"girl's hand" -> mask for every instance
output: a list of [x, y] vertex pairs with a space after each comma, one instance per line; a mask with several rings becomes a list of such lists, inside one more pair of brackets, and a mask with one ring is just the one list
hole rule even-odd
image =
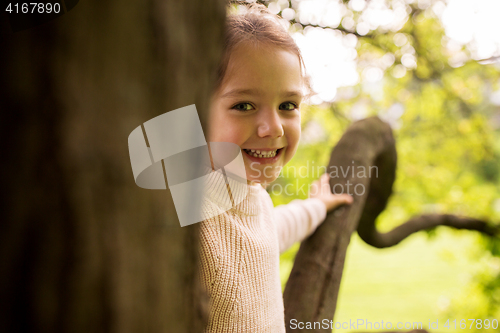
[[310, 198], [315, 198], [319, 199], [325, 203], [328, 212], [343, 204], [352, 204], [353, 200], [352, 196], [348, 194], [332, 194], [329, 183], [329, 177], [327, 173], [324, 173], [319, 179], [313, 182], [310, 189]]

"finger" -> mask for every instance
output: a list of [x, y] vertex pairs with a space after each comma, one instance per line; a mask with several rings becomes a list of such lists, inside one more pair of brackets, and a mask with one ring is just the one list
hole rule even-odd
[[330, 209], [335, 209], [340, 206], [345, 205], [350, 205], [352, 202], [352, 197], [349, 199], [345, 197], [340, 197], [332, 200], [330, 205]]
[[319, 194], [320, 190], [320, 184], [318, 180], [316, 180], [311, 184], [310, 191], [310, 195], [315, 195]]
[[321, 184], [323, 188], [323, 189], [327, 189], [330, 190], [329, 178], [328, 174], [324, 173], [320, 178]]
[[329, 175], [327, 173], [323, 173], [325, 174], [322, 174], [320, 178], [323, 183], [328, 183], [329, 181]]
[[339, 195], [335, 195], [335, 201], [339, 203], [340, 204], [350, 204], [353, 202], [353, 198], [351, 195], [347, 194], [337, 194]]

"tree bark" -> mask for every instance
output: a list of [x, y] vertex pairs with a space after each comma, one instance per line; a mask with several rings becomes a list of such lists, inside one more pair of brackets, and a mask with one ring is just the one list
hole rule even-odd
[[412, 234], [422, 230], [428, 230], [440, 226], [446, 226], [458, 229], [465, 229], [478, 231], [486, 235], [494, 237], [498, 235], [498, 227], [491, 225], [485, 221], [473, 218], [463, 217], [447, 214], [427, 214], [418, 216], [411, 219], [401, 225], [386, 233], [382, 233], [378, 232], [375, 226], [375, 220], [367, 214], [364, 213], [365, 218], [360, 221], [357, 231], [361, 238], [368, 244], [377, 248], [384, 248], [394, 246]]
[[144, 122], [165, 112], [196, 103], [202, 124], [206, 129], [209, 96], [212, 90], [222, 46], [225, 0], [143, 1], [82, 1], [70, 12], [42, 25], [14, 33], [6, 32], [7, 21], [2, 21], [1, 51], [0, 146], [2, 157], [0, 177], [2, 186], [0, 237], [0, 325], [2, 332], [201, 332], [204, 326], [206, 301], [196, 281], [197, 243], [197, 225], [180, 228], [169, 191], [144, 190], [135, 185], [128, 154], [127, 139], [131, 131]]
[[[378, 215], [385, 209], [395, 178], [397, 156], [394, 139], [390, 127], [379, 119], [372, 117], [354, 123], [342, 137], [332, 152], [328, 170], [330, 174], [330, 184], [334, 193], [350, 191], [354, 198], [352, 205], [338, 209], [328, 214], [325, 221], [314, 234], [302, 243], [298, 252], [284, 292], [285, 316], [287, 331], [291, 333], [290, 320], [295, 319], [299, 322], [321, 322], [325, 319], [332, 320], [334, 316], [346, 252], [352, 233], [357, 230], [361, 238], [370, 245], [380, 248], [394, 246], [413, 233], [441, 225], [462, 229], [476, 230], [490, 236], [498, 236], [498, 228], [482, 220], [451, 215], [424, 215], [416, 217], [387, 233], [379, 233], [376, 228], [375, 221]], [[330, 332], [330, 329], [316, 329], [311, 332]]]
[[[342, 137], [332, 152], [328, 172], [333, 172], [337, 168], [344, 171], [347, 177], [336, 177], [331, 173], [330, 184], [334, 192], [354, 193], [355, 189], [360, 195], [354, 195], [354, 202], [348, 207], [343, 207], [328, 215], [326, 219], [311, 237], [302, 242], [284, 292], [286, 329], [291, 332], [290, 319], [306, 322], [312, 322], [332, 319], [335, 311], [346, 251], [351, 235], [356, 229], [366, 201], [372, 200], [377, 202], [379, 211], [383, 210], [390, 194], [395, 176], [396, 152], [392, 132], [389, 126], [377, 118], [369, 118], [354, 123]], [[358, 177], [359, 170], [365, 170], [367, 177]], [[326, 332], [330, 329], [319, 329], [314, 332]], [[371, 169], [372, 177], [367, 176]], [[355, 173], [351, 173], [354, 166]]]

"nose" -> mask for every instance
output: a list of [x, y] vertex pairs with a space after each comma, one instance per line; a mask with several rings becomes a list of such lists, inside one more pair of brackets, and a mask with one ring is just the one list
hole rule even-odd
[[257, 132], [258, 136], [263, 138], [266, 137], [274, 138], [278, 138], [284, 135], [284, 130], [282, 122], [278, 111], [270, 108], [268, 109], [262, 109], [261, 115], [259, 115]]

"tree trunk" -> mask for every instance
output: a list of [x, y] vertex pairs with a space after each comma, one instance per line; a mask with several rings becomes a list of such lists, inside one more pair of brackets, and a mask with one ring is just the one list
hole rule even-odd
[[[207, 121], [206, 113], [222, 45], [225, 4], [223, 0], [143, 1], [83, 0], [71, 11], [45, 24], [14, 33], [3, 31], [0, 44], [2, 52], [0, 64], [2, 95], [0, 99], [0, 143], [2, 158], [0, 177], [2, 186], [0, 240], [0, 331], [8, 332], [201, 332], [205, 321], [204, 298], [196, 282], [197, 224], [180, 228], [169, 191], [144, 190], [135, 185], [128, 153], [127, 138], [132, 130], [147, 120], [171, 110], [196, 103], [204, 129]], [[9, 24], [4, 20], [0, 26], [4, 30]]]
[[[332, 152], [328, 172], [334, 172], [334, 167], [338, 168], [340, 177], [336, 179], [335, 174], [331, 174], [330, 183], [334, 192], [357, 193], [351, 206], [343, 208], [327, 215], [326, 220], [311, 237], [302, 242], [284, 292], [286, 326], [289, 332], [295, 331], [290, 328], [290, 320], [295, 319], [300, 322], [320, 322], [324, 319], [330, 320], [334, 317], [346, 251], [352, 234], [356, 229], [366, 203], [375, 192], [381, 212], [390, 194], [395, 176], [396, 156], [394, 141], [390, 127], [377, 118], [369, 118], [355, 123], [348, 129]], [[318, 329], [313, 332], [330, 332], [330, 329]], [[346, 177], [342, 177], [341, 170], [349, 170]], [[365, 169], [366, 177], [359, 172]], [[352, 175], [352, 167], [356, 171]]]
[[[422, 230], [434, 228], [441, 225], [461, 229], [475, 230], [492, 237], [499, 237], [499, 228], [493, 224], [477, 219], [446, 214], [440, 215], [423, 215], [415, 217], [386, 233], [381, 233], [376, 229], [375, 222], [377, 217], [385, 208], [395, 179], [397, 158], [394, 139], [390, 127], [375, 116], [356, 122], [348, 129], [332, 152], [328, 170], [330, 174], [330, 184], [334, 193], [345, 192], [353, 194], [354, 200], [352, 205], [338, 209], [328, 214], [324, 223], [316, 230], [314, 234], [302, 243], [295, 259], [294, 265], [284, 291], [285, 317], [288, 332], [296, 332], [290, 326], [290, 320], [294, 319], [298, 322], [314, 322], [331, 321], [334, 317], [346, 252], [352, 234], [355, 230], [367, 244], [380, 248], [393, 246], [412, 234]], [[331, 329], [315, 329], [306, 331], [317, 332], [331, 332]]]

